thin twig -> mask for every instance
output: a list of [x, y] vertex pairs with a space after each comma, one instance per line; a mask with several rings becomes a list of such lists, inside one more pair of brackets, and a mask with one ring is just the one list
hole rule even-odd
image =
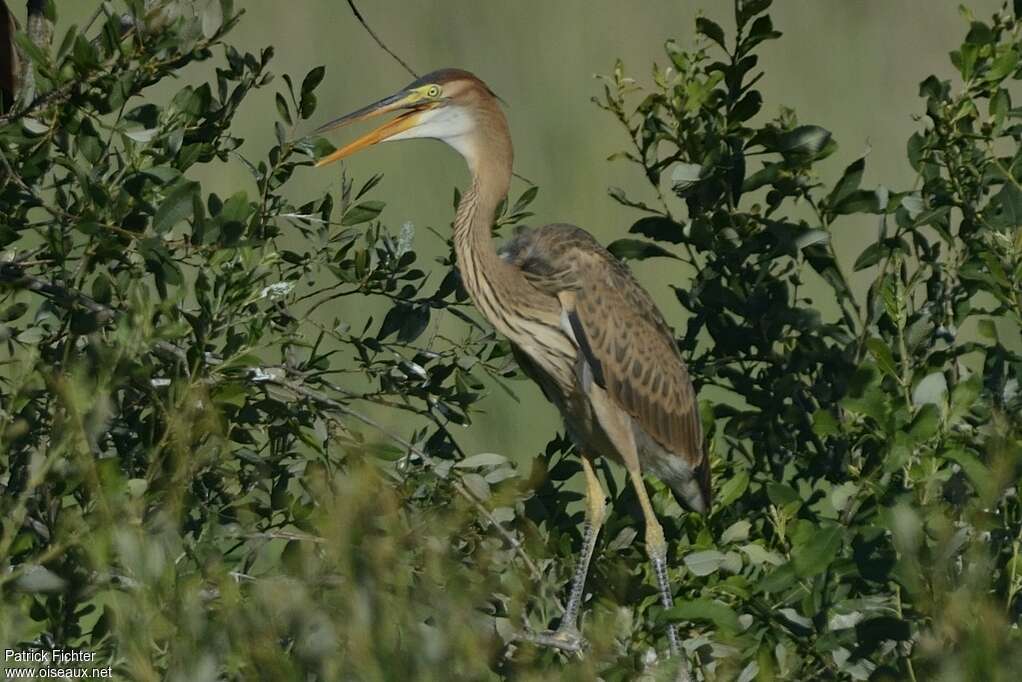
[[15, 262], [0, 263], [0, 283], [9, 284], [17, 288], [29, 290], [44, 296], [63, 308], [72, 308], [79, 305], [95, 315], [99, 324], [105, 324], [115, 317], [116, 311], [100, 303], [81, 293], [25, 273], [20, 263]]
[[[355, 5], [354, 0], [347, 0], [348, 4], [357, 20], [358, 20], [377, 44], [393, 58], [407, 71], [415, 78], [419, 78], [419, 75], [400, 57], [388, 47], [370, 27]], [[513, 171], [512, 175], [530, 186], [534, 186], [536, 184], [528, 178], [518, 173]]]
[[353, 0], [347, 0], [348, 4], [356, 18], [380, 47], [398, 62], [412, 77], [417, 79], [419, 76], [411, 67], [386, 45], [371, 28], [359, 11]]

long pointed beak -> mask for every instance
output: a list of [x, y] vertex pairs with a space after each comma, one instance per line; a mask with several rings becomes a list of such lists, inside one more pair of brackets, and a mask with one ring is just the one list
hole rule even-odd
[[415, 107], [392, 120], [380, 126], [345, 146], [318, 160], [315, 164], [316, 168], [325, 166], [351, 155], [360, 150], [385, 140], [416, 125], [418, 121], [420, 109], [431, 108], [430, 104], [420, 104], [422, 100], [418, 93], [399, 92], [339, 118], [333, 120], [316, 129], [313, 134], [320, 134], [356, 122], [394, 111]]

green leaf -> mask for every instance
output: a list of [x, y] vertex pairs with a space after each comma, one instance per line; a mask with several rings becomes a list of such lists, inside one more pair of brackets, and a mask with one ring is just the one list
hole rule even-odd
[[999, 343], [999, 334], [995, 320], [991, 318], [981, 318], [977, 324], [977, 331], [980, 337]]
[[[45, 70], [50, 62], [48, 54], [31, 40], [27, 33], [22, 32], [18, 32], [13, 35], [14, 41], [22, 54], [28, 57], [31, 62], [38, 67]], [[6, 44], [3, 49], [11, 49], [12, 45]], [[6, 34], [9, 40], [11, 34]]]
[[123, 134], [130, 139], [141, 144], [147, 144], [153, 140], [158, 134], [159, 130], [155, 128], [149, 129], [141, 129], [126, 131]]
[[731, 109], [730, 120], [740, 122], [747, 121], [756, 115], [762, 107], [763, 103], [763, 97], [758, 90], [752, 90], [744, 95]]
[[769, 15], [759, 17], [755, 20], [750, 28], [748, 35], [742, 46], [745, 50], [747, 50], [763, 41], [775, 39], [782, 35], [779, 31], [774, 30], [772, 21]]
[[250, 215], [254, 212], [255, 207], [249, 202], [246, 191], [242, 190], [229, 197], [223, 204], [219, 214], [221, 219], [226, 223], [243, 223], [247, 221]]
[[782, 556], [756, 543], [748, 543], [737, 548], [746, 555], [751, 563], [755, 565], [762, 565], [769, 564], [773, 566], [779, 566], [783, 564], [784, 560]]
[[766, 487], [768, 498], [775, 505], [782, 508], [792, 502], [802, 501], [797, 491], [789, 485], [783, 483], [771, 482]]
[[387, 442], [374, 442], [372, 443], [364, 443], [361, 448], [365, 453], [373, 457], [387, 461], [396, 461], [400, 459], [405, 455], [405, 451]]
[[397, 337], [399, 342], [409, 343], [415, 340], [425, 331], [429, 324], [431, 317], [431, 309], [429, 305], [423, 304], [412, 306], [404, 317]]
[[704, 169], [702, 165], [687, 163], [677, 163], [672, 168], [671, 175], [672, 189], [680, 195], [693, 186], [700, 182]]
[[840, 433], [840, 425], [838, 421], [828, 409], [820, 408], [813, 415], [813, 430], [816, 435], [822, 438], [826, 438]]
[[827, 198], [827, 204], [833, 207], [839, 204], [854, 191], [859, 188], [863, 176], [865, 165], [865, 157], [860, 157], [846, 168], [843, 173], [841, 178], [835, 186]]
[[412, 305], [402, 302], [397, 304], [389, 310], [384, 319], [376, 338], [381, 341], [397, 331], [397, 339], [402, 342], [409, 342], [415, 340], [428, 326], [430, 319], [430, 307], [425, 304]]
[[87, 335], [93, 333], [100, 327], [97, 318], [93, 313], [81, 310], [76, 310], [71, 313], [70, 326], [73, 333], [77, 335]]
[[19, 318], [27, 312], [29, 308], [28, 304], [22, 302], [18, 302], [9, 306], [0, 313], [0, 322], [10, 322]]
[[623, 238], [612, 242], [607, 248], [614, 255], [620, 259], [625, 260], [631, 259], [640, 260], [656, 257], [665, 257], [677, 259], [678, 257], [662, 247], [653, 243], [641, 240]]
[[716, 43], [722, 48], [726, 50], [725, 36], [723, 29], [716, 23], [711, 20], [704, 17], [698, 17], [696, 20], [696, 31]]
[[828, 242], [830, 239], [830, 235], [826, 230], [818, 228], [800, 230], [793, 241], [794, 245], [797, 249], [801, 250], [814, 245]]
[[913, 404], [917, 406], [926, 404], [943, 405], [946, 399], [947, 393], [947, 383], [943, 372], [938, 371], [929, 374], [920, 381], [913, 390], [912, 397]]
[[871, 387], [861, 397], [842, 400], [840, 405], [849, 411], [869, 416], [881, 424], [890, 415], [891, 407], [886, 392], [879, 387]]
[[176, 180], [181, 177], [181, 172], [174, 168], [167, 166], [155, 166], [139, 171], [144, 175], [149, 177], [161, 184], [165, 184]]
[[239, 408], [243, 407], [246, 401], [248, 392], [245, 384], [237, 382], [218, 385], [213, 393], [213, 401], [217, 404], [228, 405]]
[[322, 81], [325, 75], [325, 66], [321, 65], [314, 68], [309, 71], [303, 80], [301, 87], [301, 93], [303, 96], [307, 94], [312, 93], [315, 89]]
[[866, 341], [866, 347], [875, 360], [879, 369], [884, 373], [896, 379], [899, 379], [897, 368], [894, 360], [892, 350], [883, 340], [873, 337]]
[[951, 411], [949, 417], [949, 423], [955, 423], [970, 412], [980, 395], [982, 388], [981, 378], [979, 374], [974, 374], [967, 379], [958, 383], [951, 392]]
[[26, 132], [35, 135], [40, 135], [48, 133], [51, 128], [50, 126], [30, 117], [24, 117], [21, 121], [22, 125]]
[[674, 606], [664, 612], [662, 618], [669, 622], [694, 621], [707, 621], [712, 623], [719, 629], [734, 633], [739, 631], [740, 627], [737, 615], [732, 608], [718, 601], [707, 599], [696, 599], [677, 602]]
[[716, 504], [720, 507], [727, 507], [742, 496], [748, 487], [750, 479], [748, 470], [742, 468], [726, 480], [720, 491]]
[[956, 448], [941, 454], [944, 458], [957, 463], [976, 489], [982, 498], [989, 498], [996, 487], [994, 474], [975, 454], [962, 448]]
[[67, 583], [64, 579], [52, 571], [41, 565], [22, 566], [22, 573], [14, 582], [14, 587], [19, 591], [29, 593], [50, 593], [63, 591]]
[[832, 212], [837, 215], [846, 215], [858, 213], [864, 213], [877, 214], [882, 212], [885, 207], [880, 204], [879, 197], [876, 191], [872, 190], [855, 190], [850, 192], [835, 203], [831, 205]]
[[1010, 95], [1006, 89], [999, 89], [993, 97], [991, 97], [988, 108], [989, 115], [995, 122], [997, 126], [1001, 126], [1011, 110]]
[[855, 627], [856, 635], [862, 655], [868, 656], [886, 642], [891, 641], [909, 641], [912, 637], [909, 622], [890, 616], [881, 616], [857, 623]]
[[883, 259], [897, 253], [906, 253], [908, 250], [908, 244], [902, 239], [889, 238], [872, 244], [865, 249], [856, 260], [853, 266], [854, 271], [859, 271], [872, 266], [878, 263]]
[[734, 523], [723, 532], [720, 537], [720, 543], [725, 544], [747, 540], [752, 524], [748, 521], [743, 519]]
[[607, 543], [606, 548], [606, 552], [618, 552], [632, 545], [637, 536], [637, 532], [634, 527], [626, 526], [620, 531], [616, 537]]
[[158, 234], [162, 234], [168, 231], [178, 223], [189, 218], [193, 215], [193, 198], [199, 187], [198, 183], [192, 182], [183, 182], [170, 192], [158, 208], [152, 222], [153, 231]]
[[925, 202], [922, 196], [918, 193], [910, 193], [904, 195], [901, 200], [901, 207], [905, 209], [909, 216], [913, 221], [923, 214], [925, 207]]
[[660, 216], [648, 216], [640, 219], [631, 226], [629, 233], [639, 234], [652, 239], [677, 244], [684, 242], [684, 230], [683, 226], [668, 218]]
[[509, 460], [505, 456], [490, 452], [485, 453], [480, 453], [467, 457], [453, 465], [457, 468], [470, 468], [491, 467], [506, 464]]
[[796, 575], [792, 561], [781, 565], [765, 576], [759, 581], [758, 588], [763, 591], [769, 593], [773, 593], [780, 592], [790, 587], [796, 580]]
[[965, 39], [965, 43], [976, 45], [985, 45], [994, 41], [994, 34], [990, 27], [983, 23], [974, 21], [970, 24], [970, 29]]
[[32, 326], [20, 332], [15, 338], [17, 342], [30, 345], [38, 344], [41, 341], [46, 337], [46, 332], [42, 327], [36, 326]]
[[772, 185], [780, 179], [783, 169], [782, 164], [776, 163], [766, 163], [762, 169], [745, 178], [742, 188], [743, 192], [750, 192], [766, 185]]
[[990, 221], [992, 227], [999, 228], [1018, 229], [1022, 224], [1022, 191], [1014, 184], [1009, 182], [1004, 185], [1000, 192], [993, 197], [987, 210], [991, 212], [992, 217]]
[[[71, 54], [72, 61], [80, 72], [86, 72], [99, 65], [99, 56], [96, 48], [86, 36], [79, 34], [75, 39]], [[25, 43], [32, 43], [26, 39]]]
[[289, 125], [293, 125], [293, 122], [287, 102], [283, 96], [278, 92], [275, 96], [275, 101], [278, 112], [282, 120], [283, 120]]
[[462, 482], [465, 486], [477, 499], [485, 501], [490, 498], [491, 492], [490, 486], [484, 478], [478, 474], [474, 473], [468, 473], [461, 477]]
[[776, 150], [782, 153], [794, 153], [812, 156], [821, 151], [831, 139], [831, 133], [822, 127], [813, 125], [803, 125], [781, 135], [777, 140]]
[[848, 480], [843, 483], [834, 487], [829, 497], [832, 505], [836, 511], [840, 512], [845, 511], [849, 502], [859, 492], [859, 486], [855, 483]]
[[219, 3], [209, 2], [203, 9], [201, 17], [201, 27], [203, 36], [208, 39], [214, 37], [222, 26], [224, 18], [222, 11], [222, 7]]
[[843, 528], [839, 526], [826, 526], [815, 530], [806, 542], [793, 548], [792, 553], [792, 564], [797, 575], [804, 578], [811, 577], [823, 572], [835, 560], [842, 545]]
[[936, 435], [938, 431], [940, 423], [940, 411], [936, 404], [925, 404], [920, 409], [911, 423], [908, 433], [912, 442], [918, 443], [929, 439]]
[[524, 190], [515, 203], [509, 213], [513, 215], [519, 213], [529, 206], [535, 199], [539, 191], [539, 186], [533, 185]]
[[705, 550], [686, 554], [684, 558], [684, 562], [691, 572], [697, 576], [706, 576], [718, 570], [725, 558], [724, 554], [716, 550]]
[[306, 92], [301, 95], [301, 98], [299, 108], [299, 112], [302, 119], [309, 119], [315, 112], [318, 102], [316, 95], [311, 92]]
[[748, 20], [769, 8], [772, 4], [772, 0], [735, 0], [735, 13], [736, 23], [740, 29], [744, 27]]
[[369, 222], [375, 219], [382, 211], [385, 206], [384, 202], [376, 200], [372, 200], [357, 204], [346, 211], [341, 220], [341, 226], [350, 226]]

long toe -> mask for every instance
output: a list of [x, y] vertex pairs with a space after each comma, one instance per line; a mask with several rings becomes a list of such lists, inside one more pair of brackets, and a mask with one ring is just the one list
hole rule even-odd
[[540, 633], [525, 632], [518, 638], [538, 645], [557, 649], [567, 653], [581, 653], [589, 644], [575, 627], [566, 627]]

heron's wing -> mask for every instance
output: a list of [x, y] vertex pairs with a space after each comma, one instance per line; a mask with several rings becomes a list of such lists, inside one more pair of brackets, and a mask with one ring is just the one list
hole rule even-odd
[[704, 501], [709, 502], [709, 470], [703, 453], [701, 425], [695, 393], [688, 371], [676, 347], [673, 334], [650, 297], [625, 266], [582, 229], [564, 225], [551, 225], [519, 236], [504, 248], [505, 257], [520, 267], [524, 275], [538, 288], [560, 299], [563, 311], [580, 351], [589, 365], [594, 381], [656, 441], [669, 451], [682, 458], [696, 472]]

